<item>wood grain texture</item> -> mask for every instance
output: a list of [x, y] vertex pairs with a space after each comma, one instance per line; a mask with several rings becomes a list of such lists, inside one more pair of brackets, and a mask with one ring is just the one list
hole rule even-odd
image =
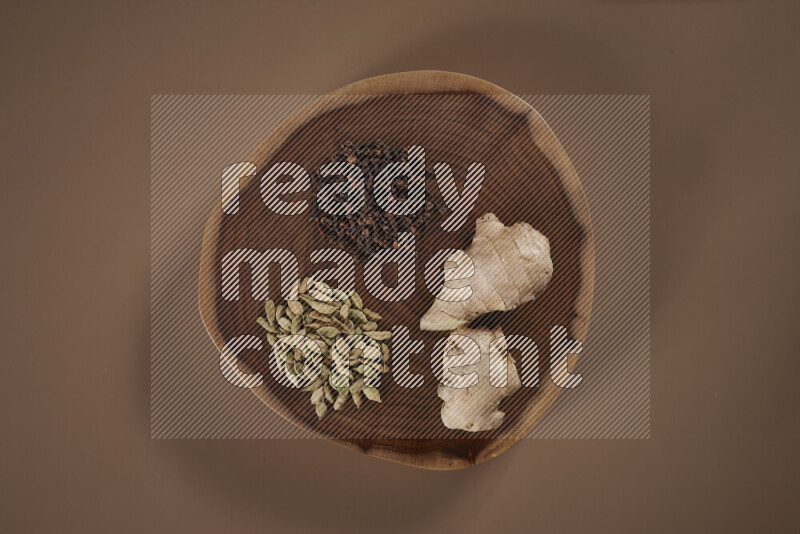
[[[374, 77], [349, 85], [315, 101], [292, 114], [266, 136], [249, 158], [261, 171], [276, 161], [322, 164], [344, 138], [359, 141], [381, 140], [392, 146], [422, 144], [430, 161], [448, 161], [457, 177], [463, 176], [468, 163], [480, 160], [487, 168], [486, 182], [470, 220], [490, 210], [506, 224], [527, 221], [551, 239], [555, 278], [539, 300], [502, 315], [503, 331], [527, 335], [546, 347], [548, 326], [565, 325], [573, 339], [586, 339], [594, 282], [594, 251], [589, 212], [577, 175], [559, 142], [541, 117], [529, 105], [499, 87], [473, 77], [448, 72], [418, 71]], [[507, 450], [536, 425], [561, 391], [547, 377], [548, 363], [540, 356], [540, 385], [537, 389], [523, 388], [507, 412], [502, 428], [477, 435], [458, 431], [442, 432], [433, 376], [426, 376], [426, 384], [421, 389], [407, 390], [386, 379], [382, 388], [383, 403], [394, 408], [387, 417], [365, 420], [364, 412], [344, 410], [319, 422], [308, 406], [289, 401], [291, 392], [270, 381], [252, 391], [269, 407], [293, 423], [341, 445], [380, 458], [429, 469], [457, 469], [483, 462]], [[241, 211], [234, 217], [223, 217], [219, 203], [211, 212], [205, 230], [199, 271], [199, 306], [204, 325], [219, 349], [233, 336], [245, 334], [263, 335], [255, 323], [262, 305], [248, 297], [235, 302], [220, 299], [220, 257], [234, 248], [285, 248], [297, 254], [302, 274], [312, 269], [307, 252], [327, 246], [312, 224], [300, 216], [290, 224], [259, 205], [258, 179], [242, 180]], [[383, 316], [396, 319], [388, 323], [414, 326], [433, 299], [421, 283], [423, 261], [418, 261], [418, 289], [407, 302], [376, 304]], [[474, 223], [469, 223], [455, 233], [431, 232], [418, 242], [418, 254], [425, 259], [441, 248], [467, 248], [474, 233]], [[425, 341], [427, 355], [442, 333], [419, 333], [412, 329], [412, 336]], [[268, 374], [262, 360], [245, 358], [241, 365]], [[434, 436], [438, 439], [399, 439], [398, 427], [404, 428], [405, 436]], [[365, 426], [369, 427], [370, 440], [357, 438]], [[363, 281], [357, 275], [356, 289], [365, 296]], [[488, 326], [501, 320], [497, 315], [483, 320]], [[246, 296], [251, 289], [243, 277], [241, 289]]]

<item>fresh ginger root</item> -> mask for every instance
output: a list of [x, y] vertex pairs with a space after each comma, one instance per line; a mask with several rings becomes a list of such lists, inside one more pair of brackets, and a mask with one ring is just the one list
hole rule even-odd
[[487, 213], [476, 220], [476, 232], [472, 243], [466, 252], [474, 262], [475, 274], [466, 281], [473, 292], [467, 300], [453, 302], [437, 299], [420, 320], [420, 329], [433, 331], [450, 330], [466, 325], [483, 314], [495, 311], [508, 311], [535, 299], [547, 286], [553, 273], [549, 239], [526, 223], [519, 222], [509, 227], [504, 226], [493, 213]]
[[[466, 379], [469, 373], [476, 373], [478, 377], [477, 383], [466, 387], [453, 387], [444, 383], [439, 384], [437, 394], [444, 401], [441, 410], [441, 417], [445, 427], [473, 432], [496, 429], [501, 425], [505, 414], [497, 408], [501, 401], [521, 388], [521, 381], [513, 361], [508, 355], [503, 331], [499, 326], [492, 330], [485, 328], [472, 329], [462, 328], [452, 332], [445, 347], [445, 353], [452, 357], [453, 349], [460, 349], [466, 360], [473, 361], [479, 357], [477, 363], [454, 367], [455, 375]], [[454, 386], [462, 386], [469, 382], [463, 382]], [[471, 339], [473, 343], [464, 338]]]

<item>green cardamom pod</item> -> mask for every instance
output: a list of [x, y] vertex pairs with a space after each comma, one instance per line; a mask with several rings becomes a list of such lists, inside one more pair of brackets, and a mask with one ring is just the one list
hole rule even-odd
[[366, 317], [368, 319], [371, 321], [380, 321], [382, 318], [379, 314], [373, 311], [366, 308], [363, 308], [363, 313]]
[[365, 396], [370, 400], [380, 403], [381, 401], [379, 392], [376, 388], [372, 387], [364, 387], [362, 391]]
[[363, 311], [356, 309], [349, 309], [349, 316], [354, 322], [358, 324], [367, 322], [367, 318]]
[[349, 389], [351, 393], [355, 393], [359, 392], [364, 388], [365, 384], [364, 378], [360, 378], [354, 382], [350, 385]]
[[318, 312], [329, 316], [337, 310], [335, 306], [328, 304], [316, 301], [317, 300], [311, 300], [307, 302], [311, 308]]
[[317, 329], [316, 332], [325, 338], [334, 338], [341, 332], [333, 326], [326, 326]]
[[291, 320], [286, 317], [279, 317], [278, 319], [278, 323], [284, 331], [289, 332], [290, 332], [292, 327], [292, 323]]
[[276, 314], [276, 310], [274, 302], [271, 300], [266, 300], [265, 303], [265, 311], [267, 320], [271, 324], [275, 322]]
[[348, 396], [349, 395], [345, 394], [340, 393], [337, 397], [333, 405], [333, 409], [337, 411], [341, 409], [344, 405], [347, 400]]
[[365, 331], [364, 334], [369, 337], [376, 340], [381, 341], [386, 340], [390, 338], [392, 334], [390, 331]]
[[363, 401], [363, 397], [361, 393], [359, 392], [352, 392], [351, 395], [354, 403], [357, 407], [359, 409]]
[[322, 378], [318, 378], [311, 383], [303, 388], [301, 389], [306, 392], [310, 391], [314, 391], [316, 392], [317, 390], [321, 391], [323, 380]]
[[302, 305], [299, 301], [295, 300], [291, 300], [287, 302], [287, 304], [289, 309], [293, 314], [298, 315], [302, 315], [304, 311]]
[[323, 389], [326, 400], [330, 403], [333, 403], [335, 399], [334, 395], [334, 391], [332, 387], [327, 383], [323, 384]]

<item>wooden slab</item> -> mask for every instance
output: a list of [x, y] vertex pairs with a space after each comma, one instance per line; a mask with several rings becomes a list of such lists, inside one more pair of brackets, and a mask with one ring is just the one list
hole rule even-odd
[[[293, 423], [342, 445], [381, 458], [427, 469], [460, 469], [502, 454], [535, 426], [561, 391], [547, 377], [546, 349], [550, 325], [564, 325], [573, 339], [585, 339], [591, 308], [594, 272], [594, 253], [589, 211], [577, 175], [557, 138], [534, 109], [498, 86], [470, 76], [440, 71], [417, 71], [375, 77], [349, 85], [315, 101], [288, 117], [260, 143], [249, 159], [261, 170], [278, 161], [291, 161], [304, 165], [322, 165], [343, 139], [359, 142], [378, 139], [390, 146], [421, 145], [426, 149], [426, 163], [449, 162], [457, 178], [465, 176], [467, 165], [478, 160], [487, 167], [485, 183], [468, 224], [453, 233], [430, 231], [418, 243], [417, 291], [406, 302], [374, 304], [389, 324], [407, 325], [415, 338], [424, 340], [428, 356], [435, 342], [447, 333], [418, 332], [418, 319], [434, 300], [422, 282], [424, 261], [440, 248], [466, 248], [472, 240], [475, 218], [491, 210], [506, 224], [526, 221], [550, 238], [554, 269], [553, 281], [539, 300], [502, 315], [503, 332], [523, 334], [535, 339], [540, 348], [540, 387], [524, 388], [500, 407], [507, 412], [503, 427], [493, 432], [474, 434], [444, 429], [439, 418], [436, 382], [428, 366], [424, 387], [405, 390], [387, 379], [382, 386], [383, 411], [371, 410], [368, 421], [363, 411], [344, 410], [319, 422], [310, 407], [287, 400], [292, 392], [269, 379], [253, 392], [269, 407]], [[234, 248], [287, 248], [297, 255], [303, 275], [313, 270], [307, 253], [327, 246], [306, 213], [290, 219], [270, 213], [260, 202], [257, 174], [256, 179], [242, 180], [240, 214], [223, 217], [219, 203], [210, 214], [204, 235], [199, 274], [199, 305], [202, 319], [214, 343], [221, 348], [229, 338], [243, 334], [264, 335], [254, 321], [262, 312], [262, 304], [248, 297], [233, 302], [220, 298], [220, 257]], [[365, 290], [359, 269], [355, 286], [369, 307], [372, 300]], [[263, 359], [253, 358], [240, 364], [267, 373]], [[359, 431], [368, 426], [370, 439], [358, 439]], [[241, 291], [248, 296], [251, 288], [243, 277]], [[491, 326], [502, 318], [489, 316], [483, 321]], [[416, 436], [434, 436], [438, 439], [410, 439]], [[396, 433], [401, 425], [405, 434]]]

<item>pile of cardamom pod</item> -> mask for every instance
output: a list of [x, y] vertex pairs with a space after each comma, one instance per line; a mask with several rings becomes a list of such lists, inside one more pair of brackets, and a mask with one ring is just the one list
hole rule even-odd
[[[379, 391], [380, 374], [389, 372], [389, 349], [385, 342], [391, 337], [391, 332], [377, 330], [381, 315], [364, 307], [361, 297], [355, 292], [346, 293], [319, 281], [307, 277], [294, 285], [286, 302], [277, 305], [269, 299], [265, 304], [265, 316], [256, 320], [266, 330], [268, 343], [273, 347], [273, 353], [278, 368], [294, 386], [311, 393], [311, 401], [319, 418], [324, 416], [330, 404], [335, 411], [341, 409], [351, 397], [356, 407], [360, 407], [364, 399], [381, 402]], [[309, 346], [309, 339], [315, 344]]]

